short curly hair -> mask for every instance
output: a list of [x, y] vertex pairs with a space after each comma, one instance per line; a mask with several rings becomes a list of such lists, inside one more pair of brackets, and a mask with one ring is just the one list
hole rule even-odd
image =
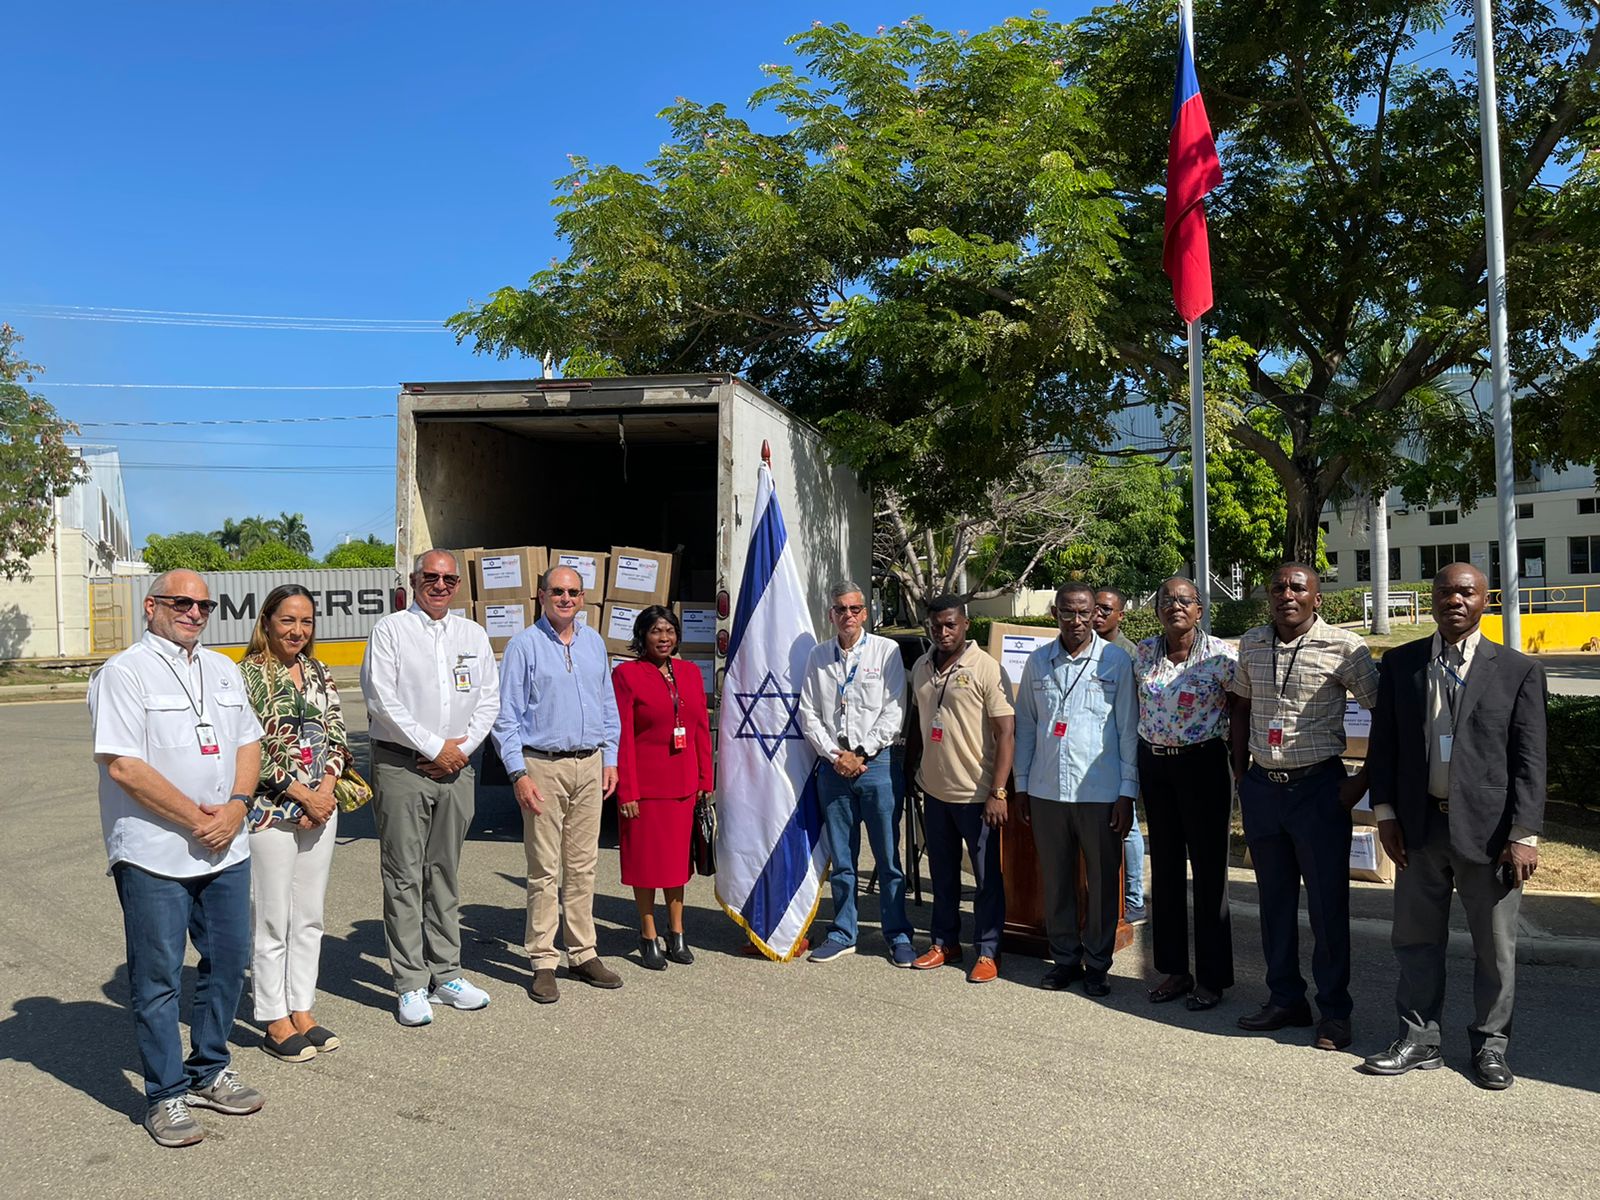
[[635, 622], [630, 650], [634, 655], [643, 657], [645, 650], [645, 640], [649, 632], [657, 622], [664, 619], [671, 624], [675, 632], [678, 644], [682, 642], [682, 629], [680, 620], [669, 606], [661, 605], [650, 605], [641, 611]]

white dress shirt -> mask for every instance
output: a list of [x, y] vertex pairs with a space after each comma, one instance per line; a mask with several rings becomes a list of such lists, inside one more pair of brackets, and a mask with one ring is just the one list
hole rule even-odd
[[[145, 762], [196, 805], [227, 804], [235, 781], [238, 750], [261, 739], [263, 730], [248, 703], [236, 664], [221, 654], [197, 646], [192, 656], [174, 643], [147, 631], [140, 641], [109, 659], [91, 680], [88, 697], [95, 754], [134, 758]], [[214, 874], [249, 857], [248, 832], [244, 821], [227, 849], [211, 853], [182, 828], [150, 811], [111, 779], [108, 764], [99, 764], [99, 803], [109, 864], [125, 862], [166, 878], [189, 878]], [[210, 726], [217, 753], [202, 752], [199, 726]]]
[[435, 622], [415, 602], [405, 611], [388, 614], [377, 622], [369, 636], [360, 683], [367, 705], [370, 738], [410, 746], [426, 759], [436, 759], [449, 738], [465, 737], [459, 750], [470, 757], [488, 735], [499, 710], [499, 674], [488, 635], [482, 627], [451, 612]]
[[903, 722], [907, 679], [898, 644], [886, 637], [863, 633], [849, 651], [841, 649], [836, 638], [817, 644], [809, 656], [799, 704], [801, 730], [816, 752], [831, 762], [838, 757], [841, 737], [851, 749], [861, 747], [869, 758], [891, 744], [898, 735]]

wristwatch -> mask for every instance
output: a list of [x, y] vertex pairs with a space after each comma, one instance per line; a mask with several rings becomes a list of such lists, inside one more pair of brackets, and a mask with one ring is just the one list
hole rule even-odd
[[1008, 790], [1003, 787], [995, 787], [990, 789], [989, 794], [994, 797], [1002, 801], [1008, 800]]
[[524, 768], [509, 773], [509, 780], [512, 785], [529, 774], [525, 768]]
[[235, 793], [229, 796], [229, 802], [236, 800], [243, 802], [247, 808], [250, 807], [253, 801], [253, 797], [242, 793]]

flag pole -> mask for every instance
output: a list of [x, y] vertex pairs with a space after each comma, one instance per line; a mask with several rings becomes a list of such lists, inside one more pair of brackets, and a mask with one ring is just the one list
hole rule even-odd
[[1520, 631], [1520, 569], [1516, 515], [1515, 476], [1508, 348], [1506, 275], [1492, 17], [1490, 0], [1476, 0], [1476, 43], [1479, 84], [1480, 129], [1487, 257], [1487, 299], [1493, 404], [1493, 428], [1501, 559], [1501, 605], [1504, 646], [1522, 650]]
[[1203, 388], [1202, 336], [1198, 320], [1187, 322], [1189, 364], [1192, 502], [1194, 525], [1195, 586], [1202, 609], [1202, 626], [1208, 633], [1211, 626], [1211, 579], [1208, 522], [1207, 485]]

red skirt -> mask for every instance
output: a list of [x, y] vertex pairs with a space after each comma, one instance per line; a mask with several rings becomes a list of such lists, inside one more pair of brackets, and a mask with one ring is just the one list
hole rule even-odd
[[619, 816], [621, 878], [624, 885], [642, 888], [674, 888], [686, 886], [690, 875], [690, 843], [695, 805], [695, 795], [680, 799], [640, 799], [637, 817]]

